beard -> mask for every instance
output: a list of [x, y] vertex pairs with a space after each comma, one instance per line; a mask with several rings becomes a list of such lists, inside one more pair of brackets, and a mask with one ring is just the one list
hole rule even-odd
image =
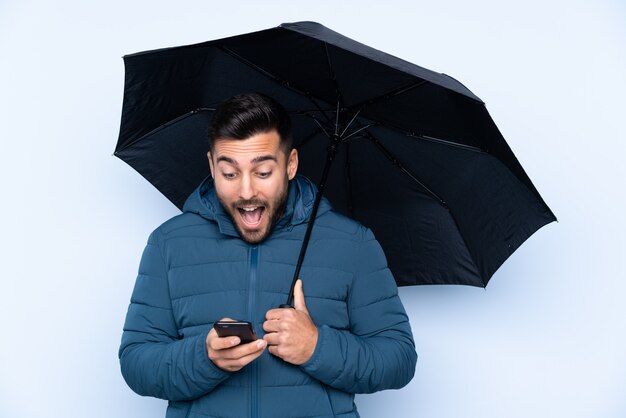
[[[284, 213], [286, 208], [289, 186], [287, 180], [287, 185], [275, 199], [271, 202], [261, 199], [239, 200], [229, 205], [226, 204], [219, 195], [217, 196], [220, 203], [226, 212], [230, 217], [232, 222], [240, 236], [243, 240], [250, 244], [256, 244], [262, 242], [269, 236], [273, 229]], [[262, 206], [264, 212], [262, 216], [268, 215], [268, 222], [258, 228], [252, 229], [246, 229], [241, 224], [240, 216], [238, 208], [245, 206]]]

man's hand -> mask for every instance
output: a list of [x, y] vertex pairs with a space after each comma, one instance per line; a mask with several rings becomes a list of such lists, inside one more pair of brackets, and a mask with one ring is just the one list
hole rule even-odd
[[269, 310], [266, 314], [266, 320], [263, 325], [263, 329], [267, 332], [263, 338], [267, 342], [270, 353], [282, 359], [287, 362], [297, 365], [305, 363], [313, 354], [317, 341], [318, 335], [318, 331], [316, 326], [310, 318], [305, 302], [304, 294], [302, 288], [302, 281], [298, 280], [294, 289], [294, 305], [295, 309], [289, 308], [282, 308]]
[[[239, 337], [219, 337], [213, 328], [206, 337], [206, 345], [209, 359], [221, 369], [231, 372], [239, 370], [260, 356], [263, 352], [267, 344], [262, 338], [249, 343], [239, 345], [240, 341]], [[231, 320], [228, 317], [221, 320]]]

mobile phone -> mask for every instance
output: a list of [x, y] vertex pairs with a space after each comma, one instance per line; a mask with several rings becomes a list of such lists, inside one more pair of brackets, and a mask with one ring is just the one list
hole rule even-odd
[[240, 338], [242, 344], [251, 342], [256, 340], [257, 337], [252, 326], [250, 322], [246, 321], [219, 321], [214, 324], [214, 328], [220, 338], [221, 337], [236, 336]]

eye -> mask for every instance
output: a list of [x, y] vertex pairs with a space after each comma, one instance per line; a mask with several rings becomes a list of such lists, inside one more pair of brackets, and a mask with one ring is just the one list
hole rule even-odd
[[259, 172], [257, 173], [258, 177], [263, 178], [261, 179], [267, 178], [271, 175], [271, 171], [267, 171], [265, 172]]
[[236, 173], [230, 172], [222, 172], [223, 177], [228, 180], [232, 180], [233, 179], [236, 177]]

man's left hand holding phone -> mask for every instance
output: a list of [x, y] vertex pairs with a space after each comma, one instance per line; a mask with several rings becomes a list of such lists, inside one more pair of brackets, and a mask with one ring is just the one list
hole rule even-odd
[[[206, 340], [206, 344], [208, 355], [211, 361], [220, 368], [230, 372], [234, 372], [239, 370], [259, 357], [266, 348], [267, 344], [263, 339], [257, 339], [249, 323], [238, 321], [228, 318], [223, 318], [215, 324], [207, 336]], [[250, 343], [241, 340], [252, 340]], [[219, 329], [221, 336], [217, 334]], [[251, 336], [249, 331], [252, 331]]]

